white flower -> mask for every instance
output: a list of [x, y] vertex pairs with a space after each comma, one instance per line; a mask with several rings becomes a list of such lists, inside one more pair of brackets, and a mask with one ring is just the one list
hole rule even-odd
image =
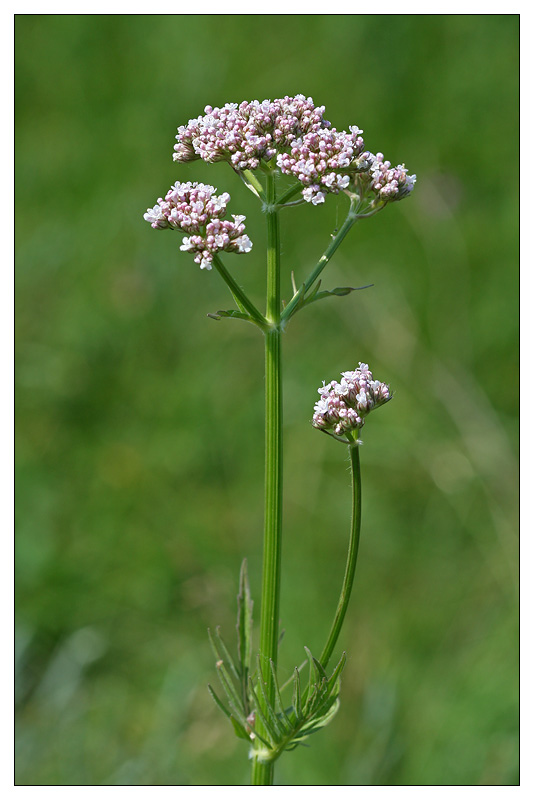
[[367, 395], [363, 388], [356, 396], [356, 401], [362, 409], [366, 409], [369, 405], [370, 399]]
[[235, 244], [237, 245], [237, 253], [245, 253], [249, 252], [252, 248], [252, 243], [248, 235], [243, 235], [235, 240]]
[[146, 213], [143, 216], [144, 220], [150, 223], [154, 227], [167, 227], [167, 221], [165, 217], [162, 212], [161, 206], [157, 204], [152, 208], [148, 208]]
[[201, 261], [200, 262], [200, 269], [204, 269], [208, 270], [208, 271], [212, 269], [212, 262], [211, 264], [212, 259], [211, 255], [208, 253], [204, 253]]
[[192, 244], [191, 239], [190, 237], [184, 237], [182, 241], [182, 245], [180, 246], [180, 250], [183, 251], [190, 251], [194, 249], [194, 244]]
[[314, 411], [319, 414], [326, 414], [329, 409], [329, 405], [328, 401], [324, 398], [317, 401], [314, 407]]

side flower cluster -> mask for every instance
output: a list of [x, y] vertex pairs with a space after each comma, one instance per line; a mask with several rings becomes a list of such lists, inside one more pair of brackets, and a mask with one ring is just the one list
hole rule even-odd
[[405, 198], [414, 186], [415, 175], [409, 177], [402, 165], [391, 170], [391, 164], [383, 159], [383, 154], [374, 155], [364, 149], [363, 131], [356, 126], [350, 126], [349, 131], [337, 131], [324, 116], [325, 106], [315, 106], [312, 99], [301, 95], [279, 99], [225, 104], [222, 108], [206, 106], [204, 114], [179, 127], [173, 157], [175, 161], [184, 162], [202, 159], [208, 163], [225, 160], [237, 171], [254, 170], [276, 158], [276, 164], [283, 173], [295, 177], [302, 185], [302, 199], [315, 205], [323, 203], [327, 194], [347, 190], [352, 179], [364, 172], [366, 179], [360, 186], [372, 191], [373, 200], [379, 199], [381, 208], [388, 200]]
[[414, 187], [416, 180], [416, 175], [408, 175], [407, 171], [404, 165], [399, 165], [393, 168], [390, 161], [384, 161], [384, 157], [382, 153], [377, 153], [372, 162], [370, 171], [371, 187], [381, 200], [399, 200], [410, 194]]
[[342, 373], [342, 382], [332, 381], [317, 389], [322, 398], [315, 404], [312, 425], [320, 430], [331, 431], [340, 436], [356, 431], [364, 425], [365, 417], [374, 409], [390, 400], [392, 396], [390, 389], [386, 384], [374, 379], [368, 365], [361, 362], [356, 370]]
[[232, 215], [234, 221], [224, 220], [230, 195], [226, 193], [217, 196], [214, 186], [193, 182], [182, 183], [177, 182], [171, 188], [164, 198], [159, 198], [158, 203], [144, 214], [144, 219], [155, 229], [171, 228], [190, 234], [182, 239], [181, 250], [193, 253], [195, 262], [199, 264], [201, 269], [211, 269], [214, 254], [220, 251], [243, 253], [250, 252], [253, 242], [245, 235], [244, 215]]
[[339, 132], [334, 128], [307, 134], [303, 137], [295, 140], [289, 153], [282, 153], [277, 156], [277, 164], [283, 173], [294, 175], [304, 186], [302, 193], [305, 200], [315, 205], [324, 202], [327, 192], [336, 193], [347, 188], [350, 182], [350, 173], [345, 171], [359, 172], [370, 164], [370, 154], [364, 151], [364, 141], [361, 135], [362, 131], [356, 126], [351, 126], [349, 133], [343, 131]]

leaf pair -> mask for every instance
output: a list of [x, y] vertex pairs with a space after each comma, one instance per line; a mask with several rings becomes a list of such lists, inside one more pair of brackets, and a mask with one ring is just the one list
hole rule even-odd
[[[339, 706], [340, 676], [345, 663], [345, 653], [329, 677], [320, 662], [305, 647], [309, 669], [309, 676], [306, 684], [302, 686], [302, 671], [296, 667], [292, 679], [292, 704], [284, 704], [273, 661], [268, 661], [269, 681], [274, 688], [274, 702], [270, 701], [267, 682], [261, 669], [265, 661], [259, 653], [255, 673], [251, 675], [252, 633], [252, 607], [245, 560], [241, 569], [238, 599], [237, 634], [237, 662], [232, 658], [217, 628], [214, 633], [209, 630], [209, 638], [215, 655], [219, 680], [226, 696], [226, 705], [220, 699], [210, 684], [208, 688], [216, 704], [229, 719], [237, 736], [250, 742], [258, 739], [266, 746], [262, 750], [262, 760], [273, 761], [279, 757], [284, 750], [292, 750], [331, 721]], [[261, 720], [261, 735], [256, 726], [256, 720]]]
[[340, 677], [346, 661], [346, 657], [344, 653], [331, 675], [328, 676], [322, 665], [311, 653], [309, 649], [305, 648], [309, 666], [309, 678], [307, 688], [302, 693], [301, 686], [301, 674], [296, 667], [293, 678], [293, 703], [290, 710], [289, 719], [293, 726], [292, 736], [283, 749], [291, 750], [303, 742], [306, 738], [319, 730], [331, 721], [339, 707]]
[[248, 690], [248, 683], [250, 671], [252, 645], [253, 603], [251, 597], [247, 572], [247, 563], [244, 559], [241, 568], [239, 586], [239, 591], [237, 599], [238, 609], [236, 629], [237, 633], [237, 664], [233, 659], [220, 635], [220, 629], [216, 628], [214, 634], [208, 629], [208, 634], [213, 651], [215, 655], [219, 679], [227, 697], [230, 711], [224, 705], [209, 684], [208, 689], [219, 708], [228, 716], [238, 737], [250, 740], [250, 723], [248, 718], [251, 712]]
[[274, 761], [285, 751], [290, 751], [303, 744], [307, 738], [327, 725], [334, 717], [339, 707], [340, 676], [346, 660], [345, 653], [332, 673], [329, 677], [320, 663], [314, 658], [309, 650], [305, 648], [308, 659], [310, 672], [308, 684], [302, 689], [300, 669], [295, 668], [293, 679], [292, 705], [285, 709], [272, 661], [269, 662], [275, 689], [275, 701], [274, 705], [269, 702], [266, 691], [266, 684], [263, 677], [258, 658], [258, 685], [262, 696], [263, 704], [259, 704], [259, 698], [253, 686], [250, 687], [254, 697], [258, 715], [262, 719], [263, 728], [269, 738], [269, 749], [262, 752], [262, 761]]

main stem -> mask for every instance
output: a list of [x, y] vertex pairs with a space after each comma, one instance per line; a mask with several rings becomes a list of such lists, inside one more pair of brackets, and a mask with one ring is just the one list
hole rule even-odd
[[[282, 487], [282, 399], [280, 301], [280, 241], [278, 211], [274, 210], [276, 201], [275, 178], [271, 172], [267, 177], [266, 193], [267, 197], [267, 300], [266, 317], [270, 327], [265, 333], [265, 506], [262, 585], [260, 621], [260, 661], [266, 686], [266, 694], [270, 704], [274, 706], [275, 688], [268, 660], [272, 660], [276, 671], [278, 653], [281, 557]], [[258, 750], [253, 754], [252, 785], [273, 785], [274, 763], [261, 761]], [[256, 719], [256, 724], [260, 733], [264, 733], [260, 719]]]
[[359, 445], [355, 442], [350, 444], [349, 448], [351, 464], [352, 482], [352, 508], [351, 531], [344, 578], [335, 616], [328, 638], [320, 658], [321, 665], [326, 668], [335, 646], [341, 630], [351, 594], [357, 562], [361, 525], [361, 477], [359, 451]]

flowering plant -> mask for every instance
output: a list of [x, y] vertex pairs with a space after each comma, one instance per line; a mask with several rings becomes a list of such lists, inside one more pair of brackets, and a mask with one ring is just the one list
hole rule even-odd
[[[392, 399], [389, 387], [374, 378], [366, 363], [319, 388], [320, 399], [315, 404], [312, 426], [349, 447], [352, 475], [352, 516], [347, 561], [339, 601], [325, 646], [318, 659], [306, 648], [305, 664], [295, 668], [292, 681], [281, 687], [278, 680], [279, 602], [280, 593], [282, 513], [282, 394], [281, 351], [282, 335], [293, 315], [312, 303], [331, 296], [344, 296], [355, 290], [353, 286], [322, 290], [319, 276], [356, 221], [374, 215], [392, 202], [406, 198], [414, 188], [416, 176], [365, 149], [362, 131], [356, 126], [340, 132], [324, 118], [325, 106], [315, 106], [311, 98], [300, 95], [280, 99], [226, 104], [220, 108], [206, 106], [204, 114], [178, 128], [173, 158], [178, 164], [201, 159], [209, 163], [225, 160], [259, 201], [267, 222], [267, 293], [265, 314], [257, 308], [220, 259], [222, 253], [249, 254], [253, 245], [245, 230], [245, 215], [232, 214], [232, 221], [226, 218], [230, 195], [203, 183], [176, 183], [143, 217], [153, 228], [177, 230], [184, 234], [180, 250], [191, 253], [201, 269], [216, 269], [229, 288], [237, 308], [208, 315], [216, 319], [237, 318], [254, 324], [263, 332], [265, 345], [265, 503], [259, 647], [253, 660], [252, 629], [252, 602], [245, 561], [241, 569], [238, 599], [237, 658], [232, 657], [217, 628], [209, 634], [224, 695], [223, 701], [210, 685], [209, 689], [216, 703], [230, 721], [237, 736], [250, 743], [253, 785], [272, 785], [276, 760], [332, 720], [339, 705], [340, 677], [345, 661], [344, 653], [330, 675], [326, 670], [341, 631], [354, 579], [361, 523], [360, 433], [369, 412]], [[283, 209], [306, 203], [315, 206], [324, 203], [330, 194], [346, 194], [349, 201], [348, 214], [306, 280], [298, 287], [292, 277], [292, 297], [286, 304], [281, 301], [281, 258], [279, 216]], [[304, 682], [303, 666], [309, 666], [309, 678]], [[285, 699], [285, 691], [291, 683], [292, 697]], [[280, 190], [282, 175], [290, 185]]]

